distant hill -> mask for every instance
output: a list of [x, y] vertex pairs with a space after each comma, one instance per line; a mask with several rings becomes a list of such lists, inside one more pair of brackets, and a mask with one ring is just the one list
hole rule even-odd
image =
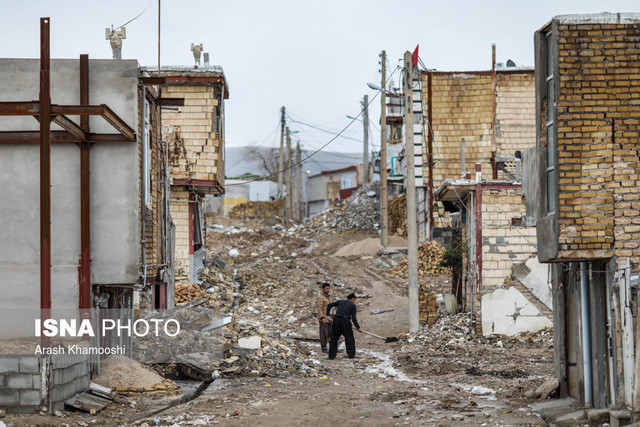
[[[309, 175], [313, 176], [323, 171], [339, 169], [362, 163], [362, 153], [344, 153], [332, 151], [321, 151], [303, 161], [302, 166], [303, 171], [310, 171]], [[264, 167], [261, 160], [255, 156], [248, 158], [248, 154], [252, 147], [226, 147], [226, 154], [225, 169], [226, 177], [236, 177], [247, 173], [261, 175], [267, 175], [267, 171]], [[277, 165], [278, 155], [277, 151], [270, 153], [271, 149], [264, 147], [257, 147], [260, 153], [265, 159], [275, 161]], [[304, 159], [313, 153], [313, 151], [307, 150], [302, 150], [302, 159]]]

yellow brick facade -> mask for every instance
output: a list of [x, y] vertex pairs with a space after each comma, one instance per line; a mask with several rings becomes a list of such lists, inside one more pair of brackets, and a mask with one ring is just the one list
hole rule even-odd
[[[491, 72], [423, 72], [421, 76], [422, 84], [422, 103], [425, 120], [425, 128], [423, 132], [423, 152], [428, 154], [428, 139], [429, 133], [428, 114], [431, 109], [430, 127], [433, 132], [433, 186], [436, 190], [445, 179], [458, 179], [462, 177], [461, 162], [461, 139], [465, 139], [465, 169], [474, 177], [476, 161], [482, 163], [483, 179], [492, 179], [491, 155], [493, 142], [493, 97]], [[535, 144], [535, 83], [533, 70], [503, 71], [496, 72], [496, 154], [514, 155], [517, 150], [521, 151]], [[435, 227], [449, 226], [449, 219], [442, 206], [434, 206]], [[429, 175], [427, 156], [423, 156], [423, 174], [426, 187]], [[507, 179], [506, 175], [500, 170], [497, 179]]]
[[[229, 96], [223, 73], [212, 69], [177, 69], [162, 71], [167, 80], [167, 85], [162, 88], [162, 98], [184, 98], [184, 105], [180, 107], [180, 112], [167, 109], [162, 111], [163, 136], [168, 146], [168, 161], [172, 183], [171, 188], [170, 209], [175, 228], [175, 249], [176, 281], [189, 281], [190, 263], [190, 254], [193, 244], [189, 229], [196, 213], [202, 219], [202, 211], [203, 201], [206, 194], [219, 194], [225, 180], [224, 147], [224, 99]], [[194, 208], [190, 214], [189, 205], [194, 203]], [[219, 187], [211, 187], [214, 182]]]
[[521, 192], [519, 188], [493, 190], [485, 189], [482, 194], [482, 254], [483, 272], [482, 276], [483, 289], [490, 292], [497, 287], [503, 286], [505, 278], [512, 274], [512, 264], [523, 263], [536, 253], [536, 228], [524, 227], [513, 227], [509, 225], [512, 218], [525, 215], [525, 207], [521, 200]]
[[190, 242], [189, 241], [189, 192], [179, 187], [174, 187], [171, 192], [171, 213], [175, 228], [175, 269], [176, 281], [184, 281], [188, 279]]
[[[640, 27], [636, 24], [576, 24], [558, 25], [558, 70], [561, 77], [557, 105], [558, 204], [559, 246], [559, 259], [585, 258], [630, 257], [633, 266], [640, 262], [640, 155], [640, 107]], [[541, 146], [546, 141], [541, 137]]]
[[167, 110], [163, 111], [163, 119], [164, 135], [169, 143], [169, 161], [172, 178], [210, 180], [214, 180], [224, 184], [224, 151], [218, 123], [221, 118], [219, 110], [220, 106], [213, 86], [207, 85], [170, 85], [163, 90], [163, 97], [170, 98], [184, 98], [184, 106], [180, 107], [182, 112]]

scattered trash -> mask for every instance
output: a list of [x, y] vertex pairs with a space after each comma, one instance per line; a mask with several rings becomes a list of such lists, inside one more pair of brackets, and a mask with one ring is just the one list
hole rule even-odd
[[236, 249], [230, 249], [229, 252], [229, 256], [234, 257], [238, 257], [239, 255], [239, 251]]
[[370, 314], [372, 315], [376, 315], [381, 314], [386, 312], [390, 312], [394, 310], [392, 309], [374, 309], [376, 310], [371, 310]]

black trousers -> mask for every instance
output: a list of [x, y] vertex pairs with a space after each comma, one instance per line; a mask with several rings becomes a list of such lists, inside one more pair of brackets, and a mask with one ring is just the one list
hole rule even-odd
[[355, 358], [355, 341], [352, 326], [350, 319], [335, 317], [333, 323], [332, 327], [329, 354], [329, 359], [335, 359], [337, 354], [338, 341], [339, 337], [344, 335], [347, 354], [349, 358]]

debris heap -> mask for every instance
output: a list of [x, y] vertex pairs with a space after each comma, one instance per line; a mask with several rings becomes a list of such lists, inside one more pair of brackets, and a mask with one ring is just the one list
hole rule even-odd
[[[446, 248], [436, 241], [429, 241], [418, 246], [418, 270], [419, 276], [425, 277], [432, 276], [447, 276], [451, 274], [451, 268], [440, 266]], [[408, 278], [408, 259], [404, 258], [399, 262], [397, 266], [389, 270], [390, 273], [404, 278]]]
[[359, 189], [348, 198], [326, 209], [311, 219], [305, 226], [307, 230], [317, 233], [339, 233], [347, 230], [358, 229], [370, 232], [378, 232], [380, 226], [379, 205], [379, 201], [372, 186], [368, 186], [363, 189]]
[[261, 202], [248, 202], [237, 205], [232, 208], [230, 214], [230, 218], [240, 219], [245, 218], [255, 218], [274, 217], [282, 215], [283, 199], [276, 199], [276, 200]]
[[404, 194], [388, 199], [388, 229], [391, 234], [407, 237], [407, 207], [406, 196]]

